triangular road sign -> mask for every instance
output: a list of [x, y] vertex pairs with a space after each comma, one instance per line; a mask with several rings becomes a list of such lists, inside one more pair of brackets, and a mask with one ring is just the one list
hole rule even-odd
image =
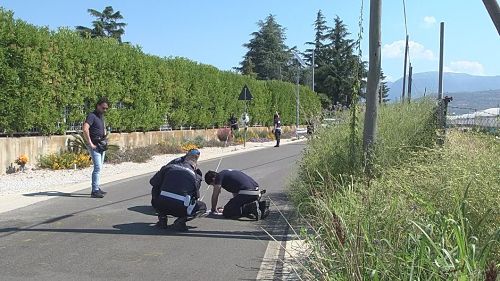
[[247, 85], [245, 84], [239, 96], [238, 100], [252, 100], [253, 98]]

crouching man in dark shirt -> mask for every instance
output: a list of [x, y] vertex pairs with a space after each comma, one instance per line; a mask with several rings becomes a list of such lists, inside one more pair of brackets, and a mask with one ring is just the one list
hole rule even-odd
[[197, 161], [199, 154], [194, 152], [187, 154], [182, 162], [167, 164], [151, 178], [150, 183], [152, 186], [152, 204], [158, 214], [158, 221], [157, 225], [162, 228], [167, 228], [167, 216], [170, 215], [178, 218], [172, 226], [174, 230], [185, 231], [189, 230], [185, 222], [206, 213], [206, 204], [198, 200], [202, 177], [202, 173], [197, 167]]
[[269, 214], [269, 205], [267, 201], [259, 201], [261, 193], [258, 183], [252, 178], [241, 171], [228, 169], [230, 170], [224, 170], [218, 173], [213, 171], [208, 171], [205, 175], [205, 182], [209, 185], [213, 185], [213, 191], [211, 203], [212, 205], [211, 212], [213, 213], [217, 212], [217, 208], [218, 198], [222, 189], [223, 189], [233, 194], [233, 198], [224, 206], [222, 213], [225, 218], [232, 219], [237, 219], [241, 217], [246, 217], [257, 220], [266, 218]]

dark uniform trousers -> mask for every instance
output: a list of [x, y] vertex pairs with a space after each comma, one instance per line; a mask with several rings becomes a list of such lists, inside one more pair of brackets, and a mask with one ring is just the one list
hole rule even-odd
[[[153, 206], [160, 216], [164, 216], [169, 215], [176, 217], [182, 218], [184, 217], [188, 217], [187, 212], [187, 208], [181, 201], [163, 196], [156, 197], [158, 198], [153, 198], [152, 203]], [[190, 216], [194, 216], [198, 213], [205, 213], [207, 208], [205, 203], [201, 201], [197, 201], [195, 206]]]
[[246, 195], [238, 194], [234, 197], [224, 206], [223, 215], [226, 218], [233, 219], [237, 219], [241, 217], [249, 215], [249, 210], [251, 210], [247, 204], [254, 202], [258, 200], [259, 196], [255, 195]]

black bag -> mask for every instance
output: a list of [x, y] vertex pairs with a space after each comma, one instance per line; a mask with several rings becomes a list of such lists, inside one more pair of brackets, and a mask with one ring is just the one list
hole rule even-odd
[[103, 152], [108, 150], [108, 141], [104, 138], [99, 140], [98, 140], [96, 145], [97, 147], [98, 152]]

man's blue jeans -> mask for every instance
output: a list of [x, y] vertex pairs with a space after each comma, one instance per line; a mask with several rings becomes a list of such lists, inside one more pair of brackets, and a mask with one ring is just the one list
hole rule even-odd
[[105, 156], [105, 152], [98, 152], [97, 149], [93, 149], [89, 148], [89, 152], [93, 162], [92, 183], [92, 192], [95, 192], [100, 190], [100, 176], [101, 172], [104, 162]]

